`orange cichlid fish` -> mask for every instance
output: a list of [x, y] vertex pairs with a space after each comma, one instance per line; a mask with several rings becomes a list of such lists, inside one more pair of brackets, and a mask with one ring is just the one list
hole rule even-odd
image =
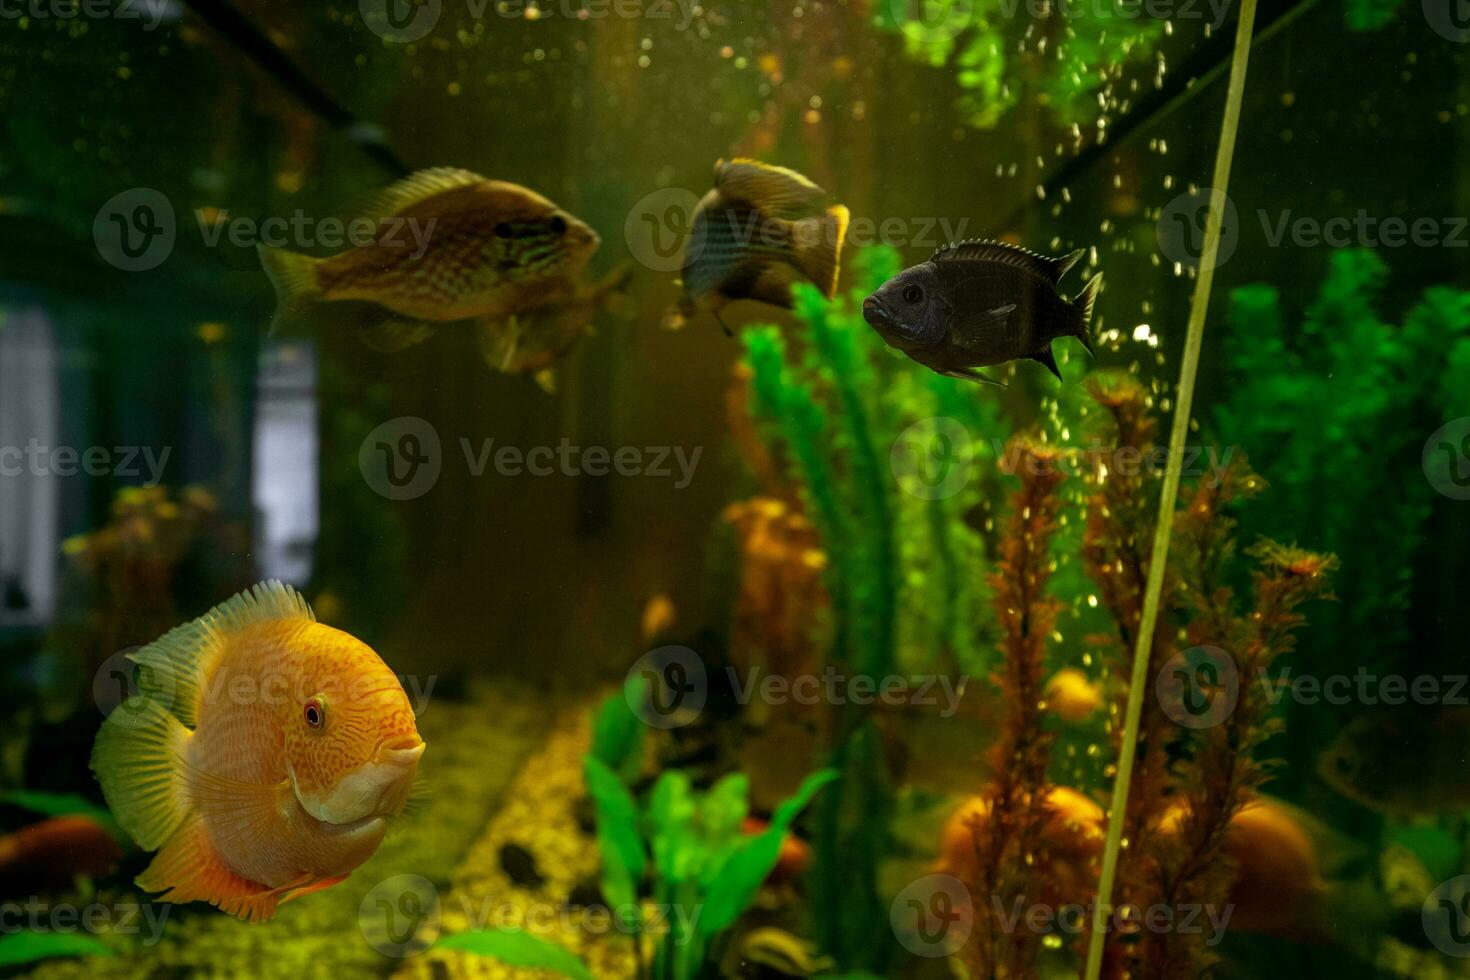
[[841, 250], [849, 222], [849, 210], [840, 204], [825, 206], [826, 192], [797, 171], [743, 158], [716, 162], [714, 188], [701, 200], [693, 216], [682, 275], [682, 296], [664, 318], [665, 329], [677, 329], [700, 312], [712, 313], [729, 334], [720, 313], [733, 300], [751, 299], [788, 309], [792, 307], [791, 285], [804, 280], [815, 284], [829, 299], [836, 293]]
[[452, 167], [419, 171], [387, 189], [369, 211], [368, 220], [374, 223], [370, 240], [337, 255], [320, 259], [262, 245], [257, 248], [262, 264], [277, 292], [278, 307], [274, 324], [325, 303], [357, 325], [366, 344], [383, 352], [397, 351], [428, 338], [439, 325], [473, 319], [477, 330], [498, 332], [502, 320], [540, 305], [582, 270], [600, 242], [589, 226], [529, 188]]
[[170, 902], [205, 901], [245, 920], [268, 921], [278, 904], [340, 882], [375, 852], [391, 818], [403, 812], [425, 744], [417, 732], [412, 707], [397, 677], [372, 649], [348, 634], [317, 622], [306, 602], [287, 585], [269, 581], [240, 594], [130, 656], [139, 666], [139, 693], [109, 715], [96, 740], [90, 765], [119, 824], [143, 849], [159, 851], [136, 884]]

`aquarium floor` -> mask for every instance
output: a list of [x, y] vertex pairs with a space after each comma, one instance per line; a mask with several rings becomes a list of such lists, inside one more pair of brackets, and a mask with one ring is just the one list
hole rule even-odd
[[[567, 899], [577, 885], [595, 889], [601, 864], [595, 841], [578, 826], [577, 805], [585, 794], [581, 761], [590, 744], [590, 702], [581, 709], [567, 711], [542, 748], [525, 763], [506, 795], [506, 801], [465, 856], [440, 907], [440, 927], [444, 935], [474, 928], [523, 927], [576, 953], [596, 977], [630, 977], [636, 974], [631, 944], [590, 918], [583, 920], [575, 913], [563, 914]], [[467, 953], [433, 950], [404, 962], [393, 980], [443, 980], [447, 978], [558, 978], [562, 974], [542, 969], [515, 968]], [[517, 884], [502, 866], [502, 848], [515, 845], [534, 856], [539, 883]]]
[[[358, 912], [369, 890], [394, 875], [423, 875], [447, 895], [456, 868], [484, 829], [489, 815], [506, 802], [507, 791], [525, 759], [542, 743], [555, 718], [542, 692], [498, 681], [473, 687], [466, 701], [433, 700], [421, 714], [418, 726], [430, 748], [423, 765], [431, 799], [425, 811], [408, 817], [390, 833], [374, 857], [344, 883], [283, 906], [268, 924], [245, 924], [201, 904], [171, 908], [159, 944], [141, 949], [134, 939], [105, 935], [99, 938], [118, 949], [118, 956], [45, 963], [30, 975], [38, 980], [213, 977], [347, 978], [388, 976], [401, 962], [378, 954], [363, 937]], [[104, 902], [135, 902], [136, 892], [101, 889], [95, 899]]]

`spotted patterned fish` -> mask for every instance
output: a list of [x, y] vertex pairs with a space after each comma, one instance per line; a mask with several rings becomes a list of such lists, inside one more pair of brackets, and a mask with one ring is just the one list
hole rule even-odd
[[91, 764], [117, 822], [143, 850], [159, 851], [136, 884], [167, 902], [205, 901], [246, 920], [267, 921], [280, 903], [339, 883], [376, 851], [388, 824], [406, 806], [425, 745], [416, 728], [414, 712], [400, 681], [371, 648], [346, 633], [318, 623], [304, 600], [286, 585], [270, 581], [237, 596], [129, 656], [139, 666], [139, 692], [107, 716], [95, 743]]
[[466, 319], [496, 320], [535, 306], [583, 269], [600, 240], [588, 226], [531, 189], [459, 169], [439, 168], [418, 172], [386, 190], [361, 221], [349, 225], [362, 239], [346, 252], [320, 259], [262, 245], [257, 251], [278, 295], [277, 322], [294, 317], [319, 304], [342, 304], [339, 312], [362, 330], [363, 339], [376, 349], [392, 352], [427, 338], [437, 325]]

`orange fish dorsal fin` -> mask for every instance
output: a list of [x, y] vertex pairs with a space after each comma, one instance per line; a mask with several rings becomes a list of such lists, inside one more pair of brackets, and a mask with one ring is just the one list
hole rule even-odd
[[399, 214], [412, 206], [444, 192], [485, 182], [486, 178], [473, 172], [458, 168], [441, 167], [421, 170], [406, 177], [382, 191], [369, 206], [367, 213], [369, 217], [386, 217]]
[[1009, 243], [990, 240], [967, 240], [942, 246], [935, 251], [930, 260], [936, 262], [990, 261], [1012, 266], [1040, 277], [1054, 284], [1081, 258], [1086, 250], [1078, 249], [1058, 258], [1049, 257]]
[[307, 602], [289, 586], [277, 581], [267, 581], [236, 595], [197, 619], [176, 628], [129, 657], [141, 667], [137, 686], [143, 695], [163, 705], [185, 726], [192, 728], [197, 724], [197, 710], [204, 683], [233, 635], [252, 625], [281, 620], [316, 621]]

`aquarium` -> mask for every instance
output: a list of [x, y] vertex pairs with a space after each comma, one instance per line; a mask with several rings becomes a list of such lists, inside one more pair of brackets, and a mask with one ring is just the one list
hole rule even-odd
[[4, 976], [523, 978], [1444, 978], [1470, 975], [1470, 23], [1451, 0], [0, 0], [0, 952]]

